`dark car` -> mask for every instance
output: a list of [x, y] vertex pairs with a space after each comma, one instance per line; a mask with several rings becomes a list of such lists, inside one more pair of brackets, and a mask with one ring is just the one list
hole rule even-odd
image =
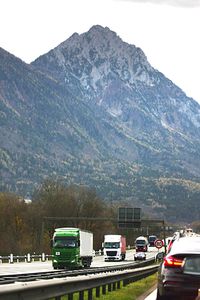
[[157, 300], [169, 300], [173, 299], [180, 300], [188, 300], [190, 299], [195, 300], [198, 294], [198, 289], [200, 289], [200, 236], [195, 236], [193, 237], [177, 237], [173, 242], [167, 254], [164, 258], [159, 268], [158, 273], [157, 298]]

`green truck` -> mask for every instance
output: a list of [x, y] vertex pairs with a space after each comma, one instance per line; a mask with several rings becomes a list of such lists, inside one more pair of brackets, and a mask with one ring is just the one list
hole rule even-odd
[[78, 228], [57, 228], [54, 232], [52, 242], [52, 264], [54, 269], [58, 269], [67, 268], [73, 269], [83, 267], [87, 268], [90, 267], [93, 257], [93, 233], [88, 231], [82, 230]]

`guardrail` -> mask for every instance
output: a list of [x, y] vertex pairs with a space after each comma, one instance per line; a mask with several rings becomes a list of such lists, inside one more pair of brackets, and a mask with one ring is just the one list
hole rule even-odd
[[130, 283], [146, 277], [157, 272], [158, 265], [152, 265], [154, 266], [149, 266], [132, 270], [126, 270], [115, 272], [111, 272], [108, 274], [100, 273], [102, 274], [95, 274], [88, 276], [80, 276], [77, 278], [67, 277], [59, 279], [55, 279], [43, 280], [35, 282], [18, 283], [18, 284], [12, 286], [8, 285], [1, 286], [0, 293], [0, 300], [14, 300], [18, 299], [41, 300], [45, 300], [52, 299], [61, 300], [61, 297], [68, 296], [68, 300], [73, 300], [73, 294], [79, 292], [79, 300], [84, 300], [84, 296], [87, 291], [87, 300], [93, 300], [93, 289], [95, 289], [96, 297], [100, 297], [100, 293], [104, 294], [108, 291], [109, 292], [121, 288], [121, 285], [125, 286]]
[[8, 263], [23, 262], [27, 262], [29, 263], [35, 261], [46, 261], [51, 260], [52, 256], [44, 253], [40, 254], [32, 254], [28, 253], [27, 255], [15, 255], [11, 254], [7, 256], [0, 256], [0, 263]]
[[[47, 261], [52, 259], [52, 255], [46, 254], [45, 253], [39, 254], [32, 254], [28, 253], [27, 255], [15, 255], [11, 254], [6, 256], [0, 256], [0, 263], [8, 263], [23, 262], [27, 262], [42, 261]], [[101, 255], [103, 254], [101, 250], [95, 251], [94, 255]]]

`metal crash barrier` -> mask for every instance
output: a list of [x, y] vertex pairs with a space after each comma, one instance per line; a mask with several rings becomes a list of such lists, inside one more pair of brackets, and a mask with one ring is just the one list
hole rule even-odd
[[6, 256], [0, 256], [0, 263], [5, 263], [26, 262], [30, 262], [28, 263], [35, 261], [46, 261], [51, 260], [52, 256], [44, 253], [40, 254], [32, 254], [28, 253], [27, 255], [15, 255], [11, 254]]
[[73, 294], [79, 292], [79, 300], [84, 299], [84, 293], [87, 293], [87, 299], [92, 300], [93, 294], [93, 289], [95, 289], [96, 295], [99, 298], [100, 293], [104, 294], [108, 291], [119, 289], [121, 285], [125, 286], [130, 283], [139, 280], [156, 273], [158, 269], [158, 265], [152, 265], [154, 266], [149, 266], [132, 270], [126, 270], [115, 272], [111, 272], [108, 274], [103, 273], [86, 276], [71, 277], [67, 277], [58, 279], [52, 279], [36, 281], [33, 282], [19, 283], [11, 285], [5, 285], [1, 286], [0, 293], [0, 300], [11, 300], [22, 299], [37, 300], [52, 299], [61, 300], [61, 296], [68, 296], [69, 300], [73, 299]]

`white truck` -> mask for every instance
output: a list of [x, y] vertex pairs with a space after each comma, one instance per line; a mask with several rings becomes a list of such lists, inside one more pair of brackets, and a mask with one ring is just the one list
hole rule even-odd
[[135, 246], [136, 252], [147, 252], [148, 250], [148, 240], [147, 238], [143, 236], [138, 236], [140, 237], [136, 238], [135, 242]]
[[104, 247], [103, 253], [104, 251], [104, 259], [105, 261], [112, 260], [124, 260], [126, 256], [126, 239], [124, 236], [120, 235], [105, 235], [104, 238], [103, 249]]
[[54, 269], [67, 268], [90, 267], [93, 257], [93, 233], [88, 231], [82, 230], [78, 228], [71, 228], [65, 227], [67, 228], [59, 228], [55, 229], [53, 236], [52, 243], [52, 263]]

